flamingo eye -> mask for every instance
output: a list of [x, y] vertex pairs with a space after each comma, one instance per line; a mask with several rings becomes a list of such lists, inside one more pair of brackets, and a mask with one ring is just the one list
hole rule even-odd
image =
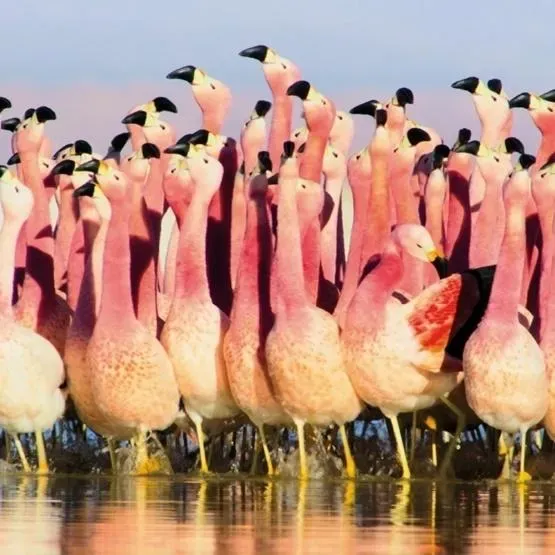
[[203, 158], [204, 163], [206, 164], [210, 163], [209, 162], [207, 158]]
[[120, 180], [119, 176], [115, 175], [114, 176], [116, 181], [119, 181]]
[[341, 122], [343, 120], [343, 116], [339, 115], [338, 114], [338, 118]]
[[494, 160], [497, 162], [501, 161], [500, 160], [497, 156], [494, 156]]
[[211, 82], [210, 87], [213, 89], [211, 90], [216, 90], [216, 88], [214, 84], [212, 83]]
[[162, 123], [160, 126], [162, 130], [166, 130], [166, 125], [165, 127]]
[[281, 65], [283, 69], [287, 69], [287, 68], [286, 64], [282, 63]]
[[338, 158], [338, 154], [336, 152], [332, 152], [333, 156], [336, 158]]
[[418, 248], [422, 248], [422, 245], [418, 243], [416, 243], [416, 245]]

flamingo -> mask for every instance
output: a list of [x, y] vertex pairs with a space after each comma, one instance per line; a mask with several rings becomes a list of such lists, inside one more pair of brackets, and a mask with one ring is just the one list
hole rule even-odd
[[0, 197], [4, 218], [0, 236], [0, 249], [3, 261], [0, 285], [0, 317], [2, 333], [0, 340], [0, 357], [2, 361], [0, 377], [0, 425], [13, 436], [25, 471], [29, 472], [30, 468], [17, 434], [35, 432], [39, 462], [37, 471], [40, 475], [48, 473], [48, 465], [42, 431], [51, 427], [64, 412], [66, 395], [61, 388], [65, 375], [62, 359], [52, 344], [37, 333], [18, 323], [14, 318], [12, 306], [12, 290], [16, 244], [17, 237], [24, 223], [30, 216], [34, 203], [32, 191], [24, 185], [4, 166], [0, 166]]
[[[124, 173], [99, 160], [90, 160], [75, 169], [94, 173], [92, 181], [94, 188], [99, 187], [110, 203], [112, 213], [107, 232], [103, 260], [103, 274], [101, 303], [94, 330], [87, 347], [86, 360], [94, 402], [112, 428], [112, 435], [118, 437], [135, 436], [138, 448], [135, 473], [146, 473], [151, 468], [145, 441], [145, 432], [164, 429], [174, 422], [178, 412], [179, 394], [176, 380], [171, 361], [161, 345], [135, 317], [131, 292], [130, 269], [129, 222], [131, 211], [131, 189], [129, 181]], [[75, 193], [84, 194], [83, 188]]]
[[518, 322], [518, 305], [526, 250], [525, 223], [527, 205], [530, 199], [530, 176], [524, 166], [530, 167], [533, 156], [523, 155], [528, 162], [516, 166], [511, 177], [504, 185], [503, 198], [505, 209], [505, 229], [490, 298], [484, 317], [467, 342], [463, 354], [463, 365], [467, 398], [470, 406], [482, 420], [491, 426], [509, 434], [520, 432], [522, 445], [518, 482], [531, 478], [525, 471], [526, 432], [544, 418], [548, 405], [548, 386], [544, 355], [530, 332]]
[[239, 56], [255, 59], [262, 63], [262, 67], [266, 81], [272, 93], [273, 107], [272, 118], [268, 142], [268, 148], [274, 169], [279, 167], [283, 142], [289, 139], [291, 132], [292, 110], [292, 100], [287, 91], [301, 76], [299, 68], [290, 60], [281, 56], [273, 49], [265, 45], [258, 45], [241, 50]]
[[284, 145], [284, 160], [279, 173], [279, 201], [275, 273], [276, 285], [275, 321], [268, 335], [266, 343], [266, 357], [270, 376], [278, 398], [284, 410], [294, 421], [298, 434], [300, 461], [300, 479], [308, 478], [308, 471], [304, 441], [304, 426], [306, 422], [318, 426], [324, 426], [334, 423], [339, 426], [344, 449], [347, 475], [353, 478], [356, 470], [349, 447], [344, 424], [356, 418], [362, 409], [361, 404], [346, 373], [341, 351], [338, 327], [333, 317], [325, 311], [317, 307], [307, 298], [304, 279], [301, 244], [301, 232], [297, 205], [299, 191], [313, 190], [319, 192], [321, 207], [323, 202], [323, 190], [318, 182], [299, 178], [297, 161], [294, 157], [294, 143], [287, 141]]
[[223, 338], [229, 326], [228, 317], [211, 301], [208, 281], [205, 255], [207, 226], [209, 206], [220, 185], [224, 169], [220, 162], [206, 153], [203, 148], [186, 143], [182, 145], [182, 152], [187, 158], [187, 166], [195, 185], [185, 221], [181, 224], [179, 249], [176, 264], [176, 284], [170, 310], [163, 328], [160, 339], [173, 364], [186, 411], [195, 425], [200, 450], [201, 470], [204, 474], [209, 471], [205, 453], [202, 423], [204, 419], [223, 419], [235, 416], [240, 412], [230, 392], [223, 353]]
[[267, 335], [273, 324], [269, 292], [272, 255], [272, 235], [268, 202], [268, 193], [266, 172], [272, 168], [268, 152], [262, 150], [259, 154], [259, 167], [253, 169], [248, 177], [245, 191], [247, 216], [245, 234], [239, 260], [236, 290], [230, 320], [230, 326], [224, 338], [224, 354], [229, 382], [232, 394], [238, 406], [256, 426], [260, 436], [269, 476], [274, 473], [273, 466], [264, 431], [264, 425], [280, 426], [292, 423], [277, 400], [272, 382], [269, 377], [265, 354], [265, 346]]
[[12, 139], [12, 143], [21, 160], [20, 168], [25, 182], [31, 189], [34, 197], [33, 210], [26, 224], [27, 248], [26, 273], [21, 295], [16, 306], [15, 319], [24, 326], [34, 330], [53, 343], [62, 356], [70, 315], [69, 307], [56, 293], [54, 282], [54, 243], [47, 196], [40, 173], [39, 160], [40, 151], [43, 140], [45, 123], [56, 119], [56, 115], [52, 109], [44, 105], [35, 110], [17, 126]]
[[220, 81], [209, 76], [206, 72], [201, 69], [191, 65], [187, 65], [172, 71], [166, 77], [169, 79], [179, 79], [188, 82], [192, 87], [193, 95], [203, 115], [202, 128], [206, 129], [215, 134], [220, 134], [223, 123], [231, 105], [231, 93], [228, 87]]

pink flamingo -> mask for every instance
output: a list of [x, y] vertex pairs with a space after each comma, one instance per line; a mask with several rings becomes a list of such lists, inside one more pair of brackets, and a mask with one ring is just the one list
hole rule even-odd
[[230, 109], [232, 97], [231, 92], [227, 86], [220, 81], [211, 77], [201, 69], [191, 65], [187, 65], [170, 72], [166, 77], [169, 79], [178, 79], [186, 81], [191, 85], [194, 98], [202, 112], [202, 127], [215, 134], [221, 133], [223, 123]]
[[497, 263], [505, 226], [502, 190], [506, 179], [512, 169], [510, 154], [514, 152], [524, 153], [524, 148], [521, 142], [514, 137], [509, 137], [497, 148], [493, 149], [478, 141], [470, 141], [458, 147], [455, 152], [473, 154], [477, 159], [476, 167], [483, 177], [485, 184], [485, 193], [478, 212], [471, 235], [469, 254], [469, 264], [471, 268], [475, 268]]
[[145, 439], [146, 431], [165, 429], [174, 422], [178, 412], [179, 394], [176, 380], [170, 359], [161, 345], [136, 318], [131, 294], [130, 265], [129, 221], [132, 209], [130, 184], [125, 174], [98, 160], [92, 160], [80, 166], [75, 170], [93, 172], [93, 185], [99, 188], [110, 202], [112, 213], [105, 242], [103, 261], [102, 298], [94, 330], [87, 347], [86, 360], [94, 403], [112, 428], [112, 435], [116, 437], [135, 435], [138, 449], [135, 472], [140, 473], [148, 472], [150, 467]]
[[281, 56], [274, 50], [264, 45], [259, 45], [239, 51], [239, 56], [255, 59], [261, 62], [264, 75], [273, 97], [273, 111], [268, 143], [268, 148], [273, 166], [278, 169], [279, 165], [283, 142], [289, 139], [291, 132], [292, 110], [292, 100], [287, 92], [290, 86], [300, 79], [300, 71], [292, 61]]
[[152, 143], [146, 142], [137, 151], [126, 157], [121, 161], [120, 168], [127, 176], [131, 185], [132, 197], [132, 211], [129, 224], [131, 245], [131, 276], [132, 292], [135, 310], [138, 319], [156, 338], [158, 334], [156, 292], [155, 251], [151, 213], [148, 209], [144, 196], [146, 185], [151, 167], [151, 159], [160, 160], [160, 149]]
[[532, 175], [547, 162], [549, 158], [555, 151], [555, 88], [540, 95], [526, 92], [518, 94], [509, 101], [509, 108], [523, 108], [528, 110], [533, 121], [541, 134], [541, 142], [536, 157], [536, 162], [532, 171]]
[[268, 193], [266, 172], [272, 167], [268, 152], [261, 151], [259, 155], [260, 165], [251, 172], [247, 180], [245, 193], [247, 214], [245, 235], [240, 255], [236, 288], [230, 320], [230, 326], [224, 338], [224, 355], [231, 392], [239, 407], [256, 426], [260, 436], [269, 475], [275, 473], [264, 433], [264, 425], [280, 426], [290, 424], [291, 420], [284, 411], [276, 398], [274, 387], [269, 377], [265, 354], [265, 346], [267, 335], [273, 324], [273, 316], [270, 306], [269, 286], [273, 248], [268, 199]]
[[517, 432], [521, 434], [522, 450], [518, 480], [522, 481], [531, 478], [525, 471], [525, 452], [526, 432], [543, 419], [548, 405], [548, 385], [544, 357], [540, 348], [528, 330], [518, 322], [518, 308], [526, 250], [525, 223], [527, 206], [530, 199], [530, 176], [523, 166], [530, 166], [531, 156], [523, 155], [528, 162], [516, 166], [511, 177], [504, 186], [503, 197], [505, 208], [505, 231], [489, 302], [483, 319], [466, 344], [463, 354], [463, 365], [467, 398], [470, 406], [482, 420], [491, 426], [510, 434]]
[[329, 144], [325, 150], [323, 162], [323, 171], [325, 178], [325, 193], [331, 208], [329, 214], [324, 215], [324, 224], [322, 228], [320, 239], [321, 245], [321, 265], [323, 278], [335, 286], [339, 286], [341, 273], [340, 258], [342, 252], [340, 242], [341, 237], [340, 230], [340, 209], [343, 186], [347, 173], [346, 160], [342, 152]]
[[[102, 271], [104, 252], [109, 223], [111, 218], [111, 210], [110, 203], [100, 189], [88, 181], [75, 189], [74, 194], [79, 203], [79, 209], [83, 223], [87, 221], [89, 225], [94, 221], [98, 228], [92, 243], [84, 244], [87, 253], [84, 273], [74, 317], [68, 331], [64, 360], [67, 373], [68, 389], [80, 419], [90, 428], [98, 434], [107, 438], [111, 458], [112, 470], [116, 472], [116, 463], [113, 440], [118, 431], [113, 429], [110, 420], [105, 417], [96, 404], [92, 389], [90, 371], [87, 361], [87, 347], [94, 330], [102, 296]], [[118, 439], [128, 439], [130, 435], [116, 437]], [[87, 177], [91, 174], [85, 172], [76, 172]]]
[[[73, 236], [77, 227], [78, 215], [77, 201], [72, 197], [73, 189], [70, 175], [53, 171], [53, 176], [57, 176], [58, 186], [60, 194], [60, 200], [58, 222], [55, 235], [54, 256], [54, 272], [55, 286], [57, 290], [63, 289], [67, 289], [67, 280], [68, 262], [71, 244]], [[84, 154], [92, 155], [92, 150], [91, 146], [87, 141], [81, 140], [77, 140], [70, 148], [65, 151], [63, 159], [70, 159], [73, 157], [79, 157]], [[71, 309], [75, 310], [75, 304], [68, 303]], [[63, 166], [57, 166], [58, 170]]]
[[[425, 189], [425, 209], [426, 217], [425, 226], [429, 233], [440, 255], [445, 252], [445, 233], [444, 210], [447, 193], [447, 183], [444, 171], [445, 163], [451, 151], [447, 145], [440, 144], [435, 147], [431, 157], [431, 165], [432, 169], [428, 177]], [[428, 286], [438, 281], [438, 274], [434, 267], [426, 266], [426, 274], [425, 285]]]
[[257, 158], [258, 152], [264, 149], [266, 140], [266, 124], [264, 118], [271, 108], [271, 103], [264, 100], [258, 100], [252, 113], [241, 131], [241, 148], [243, 153], [244, 163], [243, 171], [237, 171], [234, 185], [231, 212], [231, 242], [230, 261], [231, 283], [234, 290], [237, 275], [240, 252], [242, 247], [246, 223], [246, 201], [244, 181], [257, 165]]
[[60, 388], [64, 380], [64, 367], [60, 356], [52, 344], [38, 334], [15, 322], [12, 306], [12, 292], [16, 241], [24, 222], [30, 217], [33, 205], [33, 193], [24, 185], [4, 166], [0, 166], [0, 202], [4, 217], [0, 235], [0, 250], [3, 262], [0, 280], [0, 319], [2, 332], [0, 342], [2, 365], [0, 395], [0, 425], [13, 436], [25, 471], [29, 472], [30, 468], [21, 444], [16, 434], [35, 432], [39, 463], [38, 474], [48, 473], [48, 465], [42, 431], [53, 426], [54, 422], [63, 415], [65, 407], [65, 395]]
[[457, 139], [452, 149], [446, 165], [446, 171], [448, 183], [448, 190], [447, 223], [445, 251], [449, 261], [449, 269], [451, 273], [458, 272], [468, 269], [469, 265], [468, 259], [471, 235], [471, 219], [469, 191], [469, 185], [474, 165], [473, 155], [457, 152], [460, 146], [471, 141], [471, 131], [465, 127], [459, 130]]
[[306, 422], [320, 427], [334, 423], [339, 426], [344, 448], [347, 474], [354, 477], [355, 469], [343, 424], [356, 418], [361, 409], [361, 404], [353, 389], [345, 370], [341, 349], [338, 326], [332, 316], [315, 306], [307, 297], [304, 278], [298, 205], [298, 192], [313, 189], [320, 193], [320, 207], [323, 203], [323, 192], [320, 182], [299, 178], [293, 143], [288, 141], [284, 145], [284, 160], [279, 173], [279, 201], [275, 274], [276, 290], [275, 322], [266, 340], [266, 356], [269, 372], [278, 398], [284, 410], [294, 421], [298, 432], [301, 480], [309, 477], [304, 442], [304, 426]]
[[15, 318], [21, 324], [36, 331], [51, 342], [62, 356], [70, 315], [69, 307], [56, 293], [54, 282], [54, 243], [47, 196], [41, 176], [39, 164], [39, 154], [43, 139], [45, 122], [56, 119], [55, 113], [49, 107], [41, 106], [19, 124], [12, 138], [12, 143], [21, 160], [20, 168], [25, 182], [33, 192], [34, 200], [33, 210], [25, 226], [27, 241], [27, 254], [25, 279], [20, 297], [15, 310]]
[[539, 339], [543, 337], [548, 321], [547, 309], [552, 285], [551, 276], [551, 268], [553, 248], [553, 225], [555, 213], [555, 165], [549, 161], [545, 164], [537, 169], [532, 179], [532, 194], [537, 207], [540, 225], [542, 246], [541, 250], [540, 267], [539, 316]]
[[[202, 473], [209, 472], [205, 453], [202, 423], [204, 419], [225, 419], [237, 415], [239, 410], [230, 392], [223, 353], [223, 338], [229, 326], [228, 317], [211, 301], [206, 264], [206, 242], [209, 207], [213, 197], [218, 192], [223, 174], [223, 165], [197, 146], [185, 143], [180, 145], [183, 154], [187, 156], [187, 165], [194, 183], [194, 189], [185, 220], [181, 226], [179, 247], [176, 265], [176, 283], [170, 310], [161, 334], [161, 340], [173, 364], [187, 413], [195, 425], [198, 438]], [[178, 152], [173, 146], [169, 153]]]

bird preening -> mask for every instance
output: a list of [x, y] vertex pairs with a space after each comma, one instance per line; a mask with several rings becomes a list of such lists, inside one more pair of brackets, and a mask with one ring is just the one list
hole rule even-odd
[[[221, 134], [231, 108], [232, 90], [197, 66], [187, 65], [166, 74], [190, 88], [202, 115], [202, 127], [179, 137], [162, 112], [178, 113], [174, 102], [162, 96], [133, 107], [120, 121], [127, 128], [99, 153], [82, 137], [55, 150], [47, 132], [57, 113], [47, 105], [28, 109], [22, 117], [4, 117], [0, 127], [11, 134], [12, 154], [0, 171], [1, 232], [0, 421], [8, 456], [16, 453], [24, 472], [34, 471], [26, 453], [36, 448], [38, 474], [58, 465], [50, 450], [56, 441], [68, 450], [81, 441], [108, 447], [112, 472], [121, 472], [120, 450], [128, 441], [133, 453], [126, 468], [135, 475], [182, 469], [191, 448], [203, 474], [220, 469], [225, 458], [242, 461], [226, 468], [255, 469], [259, 461], [268, 475], [284, 473], [284, 457], [294, 460], [293, 475], [306, 480], [317, 457], [333, 457], [346, 477], [354, 478], [365, 464], [370, 424], [385, 427], [397, 456], [389, 472], [410, 479], [417, 451], [429, 460], [434, 476], [457, 475], [457, 457], [464, 457], [467, 468], [493, 459], [493, 476], [511, 477], [516, 434], [520, 445], [518, 482], [532, 478], [525, 453], [536, 453], [555, 438], [555, 397], [551, 383], [555, 361], [555, 291], [553, 277], [555, 194], [555, 89], [540, 95], [524, 92], [509, 99], [500, 79], [463, 78], [451, 86], [470, 94], [481, 123], [480, 138], [465, 128], [447, 143], [437, 131], [411, 120], [408, 113], [418, 99], [408, 87], [399, 87], [390, 99], [368, 99], [345, 112], [307, 80], [295, 64], [266, 45], [256, 45], [238, 53], [260, 63], [272, 98], [257, 101], [235, 138]], [[512, 133], [512, 109], [526, 109], [543, 137], [535, 156]], [[355, 115], [372, 117], [376, 127], [363, 150], [351, 154]], [[352, 193], [352, 224], [345, 225], [345, 188]], [[302, 104], [303, 126], [293, 128], [293, 103]], [[13, 109], [10, 100], [0, 96], [0, 113]]]

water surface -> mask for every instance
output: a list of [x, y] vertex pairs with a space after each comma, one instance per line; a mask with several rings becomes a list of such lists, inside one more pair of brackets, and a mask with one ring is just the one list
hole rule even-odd
[[6, 475], [0, 478], [0, 551], [1, 555], [114, 554], [162, 555], [171, 554], [353, 554], [380, 553], [403, 554], [534, 554], [555, 553], [555, 484], [533, 483], [523, 487], [507, 483], [443, 483], [428, 481], [403, 482], [389, 481], [315, 481], [300, 485], [294, 481], [239, 480], [234, 477], [203, 480], [188, 477], [154, 478], [64, 477], [38, 478]]

